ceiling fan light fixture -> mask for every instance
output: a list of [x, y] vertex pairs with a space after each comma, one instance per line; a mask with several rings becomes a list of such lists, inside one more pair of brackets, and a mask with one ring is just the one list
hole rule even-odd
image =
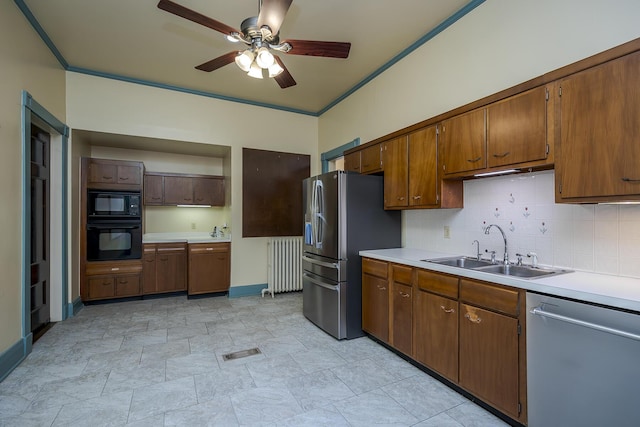
[[260, 47], [257, 51], [255, 60], [257, 64], [260, 68], [267, 69], [272, 66], [275, 61], [273, 54], [265, 47]]
[[251, 77], [261, 79], [263, 78], [263, 69], [254, 62], [251, 66], [247, 74]]
[[284, 70], [278, 63], [277, 61], [273, 61], [275, 62], [268, 68], [269, 78], [272, 78], [277, 76], [283, 72]]
[[235, 61], [239, 68], [245, 72], [249, 72], [252, 66], [254, 58], [253, 52], [249, 48], [235, 57]]

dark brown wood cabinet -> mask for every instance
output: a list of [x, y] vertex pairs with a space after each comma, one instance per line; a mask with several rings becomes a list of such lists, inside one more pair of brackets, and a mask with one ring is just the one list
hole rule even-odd
[[117, 190], [140, 191], [142, 186], [143, 166], [141, 162], [115, 160], [92, 158], [86, 160], [87, 165], [86, 184], [87, 188], [111, 190]]
[[441, 138], [443, 146], [443, 166], [444, 174], [448, 175], [479, 170], [483, 169], [487, 167], [486, 155], [486, 149], [485, 108], [475, 110], [453, 117], [442, 122], [441, 127]]
[[109, 261], [87, 262], [85, 269], [85, 277], [84, 286], [81, 286], [81, 296], [83, 301], [93, 301], [97, 300], [138, 296], [142, 294], [141, 280], [142, 264], [139, 260], [129, 260], [125, 261]]
[[389, 342], [389, 295], [388, 272], [388, 265], [386, 262], [364, 258], [362, 262], [362, 326], [363, 330], [384, 342]]
[[189, 248], [188, 294], [192, 295], [219, 292], [228, 292], [230, 285], [230, 243], [199, 243], [197, 244], [189, 244]]
[[360, 151], [361, 155], [360, 156], [361, 161], [360, 166], [360, 172], [364, 174], [369, 174], [383, 171], [383, 163], [382, 148], [381, 144], [377, 143], [378, 144], [368, 145]]
[[413, 292], [412, 286], [413, 282], [413, 269], [407, 266], [391, 264], [391, 283], [392, 297], [391, 320], [392, 325], [391, 332], [391, 345], [398, 350], [407, 355], [412, 356], [413, 336], [412, 318], [413, 314], [413, 302], [412, 298]]
[[384, 174], [384, 205], [385, 209], [404, 207], [408, 206], [408, 173], [409, 161], [407, 136], [402, 136], [382, 143], [382, 150], [385, 167]]
[[521, 334], [520, 305], [524, 303], [524, 291], [476, 281], [461, 279], [460, 285], [459, 342], [459, 382], [461, 386], [515, 419], [521, 419], [523, 406], [526, 400], [526, 367], [525, 336]]
[[344, 171], [350, 171], [360, 173], [361, 171], [361, 151], [354, 151], [356, 152], [349, 153], [344, 155]]
[[145, 205], [164, 205], [168, 206], [185, 205], [200, 205], [221, 206], [225, 206], [225, 178], [220, 176], [171, 174], [151, 172], [144, 175], [144, 199]]
[[187, 290], [187, 243], [177, 242], [175, 243], [145, 243], [143, 246], [143, 289], [145, 294], [151, 294], [183, 291]]
[[408, 200], [409, 207], [435, 207], [438, 205], [440, 194], [438, 186], [437, 155], [437, 130], [436, 126], [432, 126], [410, 134], [408, 135], [408, 154], [409, 160], [408, 181], [409, 185]]
[[561, 79], [558, 84], [558, 98], [559, 104], [557, 116], [560, 123], [556, 137], [557, 144], [556, 181], [556, 201], [580, 203], [633, 200], [640, 200], [640, 127], [637, 122], [640, 114], [640, 52], [636, 52]]
[[415, 360], [429, 367], [453, 382], [458, 382], [458, 304], [458, 277], [419, 269], [416, 272], [416, 286], [414, 310], [414, 336]]

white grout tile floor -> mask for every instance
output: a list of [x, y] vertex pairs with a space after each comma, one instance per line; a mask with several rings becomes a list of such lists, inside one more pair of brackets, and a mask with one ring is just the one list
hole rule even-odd
[[[77, 316], [55, 325], [33, 347], [33, 351], [0, 385], [0, 426], [315, 426], [371, 426], [472, 427], [507, 426], [501, 420], [368, 338], [337, 341], [306, 320], [302, 314], [302, 293], [277, 294], [275, 298], [247, 297], [229, 299], [225, 296], [195, 299], [179, 296], [85, 306]], [[223, 354], [258, 347], [262, 353], [224, 362]]]

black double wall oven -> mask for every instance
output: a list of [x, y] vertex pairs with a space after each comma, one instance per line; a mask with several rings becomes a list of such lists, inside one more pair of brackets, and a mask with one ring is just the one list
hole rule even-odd
[[142, 252], [141, 192], [133, 192], [98, 190], [87, 190], [87, 231], [86, 235], [87, 261], [95, 261], [141, 259]]

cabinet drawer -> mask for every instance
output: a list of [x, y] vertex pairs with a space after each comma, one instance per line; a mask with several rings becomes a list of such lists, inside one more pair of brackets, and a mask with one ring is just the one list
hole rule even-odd
[[175, 253], [186, 253], [187, 247], [187, 243], [183, 243], [177, 242], [179, 243], [164, 243], [156, 244], [156, 249], [158, 254]]
[[201, 243], [197, 244], [189, 244], [189, 253], [192, 254], [223, 253], [229, 252], [231, 246], [227, 243]]
[[142, 270], [142, 262], [137, 260], [135, 261], [121, 262], [123, 261], [115, 262], [99, 262], [87, 263], [86, 268], [86, 276], [102, 275], [125, 274], [139, 274]]
[[115, 294], [114, 280], [112, 276], [95, 276], [88, 279], [88, 293], [89, 299], [113, 298]]
[[460, 279], [460, 300], [485, 308], [513, 316], [518, 316], [519, 312], [519, 293], [517, 290], [475, 281]]
[[458, 287], [459, 279], [458, 277], [424, 270], [417, 270], [417, 284], [419, 288], [428, 291], [450, 298], [457, 299], [458, 297]]
[[392, 266], [392, 278], [393, 282], [397, 283], [401, 283], [410, 286], [412, 285], [412, 276], [413, 268], [406, 266], [394, 264]]
[[140, 275], [119, 275], [114, 277], [115, 281], [115, 294], [117, 297], [128, 296], [141, 295], [140, 282]]
[[363, 273], [382, 278], [386, 279], [388, 276], [388, 266], [387, 262], [381, 261], [365, 258], [362, 262], [362, 269]]

